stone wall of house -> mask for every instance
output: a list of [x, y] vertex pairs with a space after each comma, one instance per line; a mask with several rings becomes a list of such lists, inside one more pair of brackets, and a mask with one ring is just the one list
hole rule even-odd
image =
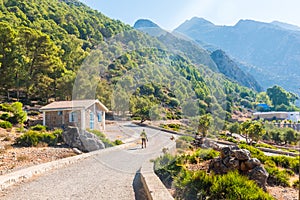
[[[95, 107], [95, 111], [94, 109], [94, 105], [91, 106], [86, 110], [85, 115], [85, 125], [87, 129], [90, 129], [90, 114], [92, 111], [94, 118], [94, 130], [98, 130], [100, 131], [104, 129], [102, 125], [102, 121], [100, 122], [98, 122], [98, 119], [97, 112], [104, 111], [100, 110], [96, 105]], [[103, 116], [102, 115], [102, 120], [104, 120]]]
[[[73, 111], [69, 110], [71, 111], [60, 111], [62, 112], [60, 116], [59, 111], [48, 111], [45, 113], [46, 121], [46, 126], [50, 128], [50, 129], [57, 128], [62, 128], [66, 127], [71, 126], [81, 127], [81, 122], [80, 124], [81, 116], [80, 111]], [[76, 112], [77, 114], [77, 122], [70, 122], [69, 117], [70, 112]]]

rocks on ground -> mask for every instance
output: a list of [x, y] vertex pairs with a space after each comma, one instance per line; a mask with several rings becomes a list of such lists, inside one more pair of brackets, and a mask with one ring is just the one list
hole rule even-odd
[[253, 180], [262, 188], [266, 191], [268, 189], [266, 188], [267, 182], [268, 174], [267, 172], [259, 160], [255, 158], [251, 158], [250, 153], [248, 150], [244, 149], [240, 149], [237, 147], [223, 147], [220, 152], [220, 157], [212, 160], [209, 166], [209, 171], [213, 171], [217, 174], [224, 174], [230, 171], [237, 170], [244, 175], [248, 175], [249, 179]]
[[81, 131], [76, 127], [69, 127], [63, 132], [62, 136], [65, 143], [70, 146], [70, 147], [79, 149], [81, 151], [85, 152], [89, 152], [101, 149], [104, 149], [105, 147], [104, 143], [100, 140], [99, 141], [98, 137], [93, 134], [86, 131]]

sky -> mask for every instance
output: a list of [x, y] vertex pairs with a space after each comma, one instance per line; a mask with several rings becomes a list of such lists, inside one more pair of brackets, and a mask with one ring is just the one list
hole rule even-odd
[[185, 21], [194, 17], [201, 17], [206, 19], [217, 25], [234, 25], [241, 19], [250, 19], [265, 22], [279, 21], [296, 25], [300, 27], [300, 11], [299, 13], [300, 4], [300, 0], [146, 0], [79, 0], [82, 2], [111, 18], [121, 20], [121, 21], [133, 26], [134, 22], [139, 19], [149, 19], [156, 23], [163, 28], [171, 31]]

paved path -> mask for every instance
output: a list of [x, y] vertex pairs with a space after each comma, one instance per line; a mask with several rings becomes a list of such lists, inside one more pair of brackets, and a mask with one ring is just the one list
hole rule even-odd
[[[47, 199], [51, 200], [70, 199], [95, 199], [128, 200], [135, 199], [133, 184], [136, 173], [144, 162], [156, 156], [161, 153], [162, 148], [167, 147], [173, 142], [169, 139], [170, 135], [166, 133], [152, 129], [144, 128], [148, 134], [149, 142], [146, 149], [141, 149], [140, 142], [135, 142], [129, 147], [106, 152], [102, 154], [88, 158], [80, 162], [58, 170], [51, 171], [41, 176], [37, 177], [32, 180], [11, 187], [1, 193], [0, 199], [7, 200], [15, 200], [20, 199], [24, 200]], [[129, 123], [122, 125], [126, 131], [130, 131], [135, 137], [139, 134], [143, 128]]]

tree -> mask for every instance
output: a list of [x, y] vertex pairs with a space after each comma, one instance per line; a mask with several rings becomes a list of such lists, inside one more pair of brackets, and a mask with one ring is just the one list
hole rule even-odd
[[249, 128], [248, 132], [250, 139], [251, 137], [250, 145], [252, 145], [252, 141], [258, 141], [262, 135], [266, 132], [262, 123], [260, 122], [254, 122], [254, 124], [253, 122]]
[[239, 133], [240, 129], [239, 131], [240, 128], [240, 124], [238, 122], [234, 122], [236, 123], [231, 124], [229, 128], [230, 133]]
[[296, 131], [290, 128], [286, 130], [284, 134], [284, 138], [285, 144], [289, 143], [290, 144], [291, 142], [295, 142], [297, 140]]
[[17, 33], [8, 23], [4, 22], [0, 22], [0, 68], [1, 86], [7, 93], [9, 88], [15, 87], [19, 88], [18, 85], [18, 79], [19, 73], [17, 65], [17, 61], [18, 55], [16, 49], [16, 41]]
[[247, 120], [248, 121], [243, 122], [240, 127], [240, 133], [246, 137], [246, 142], [249, 143], [249, 132], [251, 124], [251, 121]]
[[272, 102], [272, 103], [274, 106], [275, 107], [279, 105], [283, 104], [287, 106], [289, 106], [289, 93], [285, 91], [282, 87], [276, 85], [271, 88], [268, 88], [267, 90], [267, 94]]
[[[54, 96], [55, 92], [56, 86], [52, 84], [48, 85], [43, 84], [49, 84], [50, 78], [52, 82], [56, 84], [56, 80], [60, 75], [55, 74], [56, 72], [64, 67], [61, 61], [60, 56], [61, 51], [51, 40], [49, 36], [37, 31], [30, 28], [21, 28], [19, 31], [19, 37], [18, 41], [20, 45], [20, 51], [22, 54], [21, 60], [20, 62], [24, 72], [20, 78], [24, 83], [26, 90], [27, 96], [34, 94], [37, 96], [43, 92], [49, 93]], [[48, 87], [51, 85], [53, 87]]]
[[145, 122], [146, 120], [150, 120], [150, 111], [153, 105], [153, 102], [150, 101], [150, 99], [144, 96], [140, 96], [142, 97], [133, 97], [132, 101], [131, 102], [131, 111], [133, 116], [136, 117], [140, 117], [141, 119], [141, 123]]
[[207, 133], [211, 125], [212, 121], [213, 120], [211, 115], [210, 114], [206, 114], [202, 116], [199, 119], [198, 129], [198, 133], [202, 133], [203, 137], [206, 137], [207, 135]]

